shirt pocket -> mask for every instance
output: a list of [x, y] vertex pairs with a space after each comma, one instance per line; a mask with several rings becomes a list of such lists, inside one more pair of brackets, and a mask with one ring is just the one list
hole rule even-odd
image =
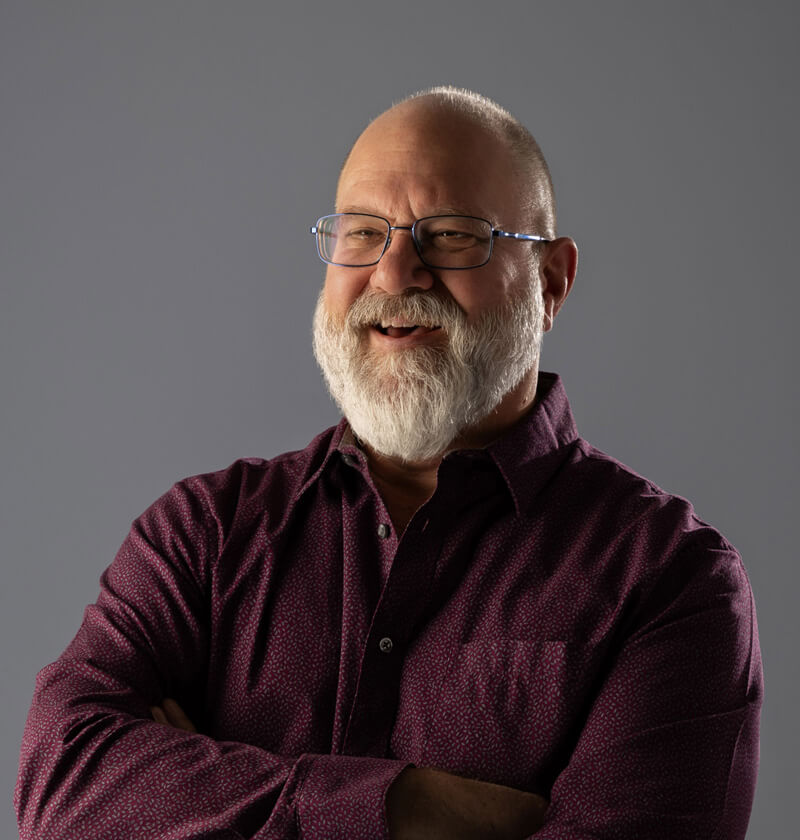
[[553, 766], [564, 749], [574, 721], [577, 683], [575, 677], [580, 671], [580, 648], [562, 640], [524, 640], [503, 638], [471, 641], [461, 646], [443, 683], [431, 721], [422, 764], [495, 782], [533, 790], [549, 787], [548, 781], [554, 774]]

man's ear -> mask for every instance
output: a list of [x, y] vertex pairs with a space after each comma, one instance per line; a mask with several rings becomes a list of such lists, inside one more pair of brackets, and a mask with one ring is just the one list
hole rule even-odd
[[578, 252], [575, 242], [570, 237], [560, 237], [545, 245], [540, 256], [539, 272], [544, 304], [544, 331], [548, 331], [552, 328], [555, 317], [563, 304], [572, 287], [577, 270]]

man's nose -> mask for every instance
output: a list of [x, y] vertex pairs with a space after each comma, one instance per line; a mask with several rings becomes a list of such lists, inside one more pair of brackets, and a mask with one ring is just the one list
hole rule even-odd
[[410, 231], [410, 229], [392, 229], [389, 244], [371, 276], [371, 285], [389, 294], [398, 294], [410, 288], [429, 289], [433, 286], [434, 278], [432, 271], [421, 260]]

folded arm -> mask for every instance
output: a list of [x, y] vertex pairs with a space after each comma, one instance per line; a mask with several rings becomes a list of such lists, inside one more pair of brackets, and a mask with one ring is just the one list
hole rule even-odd
[[[387, 816], [391, 840], [522, 840], [540, 827], [547, 805], [546, 800], [535, 794], [505, 786], [462, 777], [431, 768], [408, 767], [402, 772], [389, 789], [387, 797]], [[179, 704], [171, 698], [165, 698], [162, 704], [150, 709], [155, 721], [187, 733], [197, 732], [196, 728]]]
[[60, 658], [40, 672], [24, 736], [15, 801], [22, 840], [71, 837], [93, 840], [137, 837], [163, 840], [318, 837], [343, 838], [378, 837], [386, 832], [385, 792], [408, 762], [344, 755], [280, 755], [246, 743], [216, 740], [206, 735], [160, 725], [152, 718], [150, 709], [172, 695], [194, 716], [201, 716], [205, 689], [208, 636], [207, 568], [218, 552], [213, 533], [201, 534], [209, 516], [195, 496], [179, 484], [136, 522], [113, 564], [103, 575], [98, 603], [88, 607], [79, 633]]
[[645, 596], [592, 703], [569, 761], [552, 786], [549, 810], [536, 840], [589, 840], [645, 837], [649, 840], [744, 840], [753, 798], [758, 764], [758, 739], [762, 684], [760, 653], [750, 587], [738, 556], [731, 551], [688, 545]]

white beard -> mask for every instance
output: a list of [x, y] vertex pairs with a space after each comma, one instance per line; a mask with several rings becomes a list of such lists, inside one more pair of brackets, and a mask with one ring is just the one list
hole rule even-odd
[[[524, 293], [485, 313], [474, 325], [467, 324], [465, 314], [452, 297], [434, 292], [411, 291], [397, 296], [378, 292], [362, 294], [350, 307], [343, 321], [328, 314], [322, 292], [314, 314], [313, 349], [331, 394], [348, 421], [355, 435], [379, 453], [409, 461], [424, 461], [443, 455], [461, 432], [485, 419], [530, 370], [537, 369], [542, 335], [543, 303], [539, 284], [533, 281]], [[421, 326], [439, 326], [447, 339], [439, 344], [376, 352], [367, 344], [370, 326], [399, 316]]]

